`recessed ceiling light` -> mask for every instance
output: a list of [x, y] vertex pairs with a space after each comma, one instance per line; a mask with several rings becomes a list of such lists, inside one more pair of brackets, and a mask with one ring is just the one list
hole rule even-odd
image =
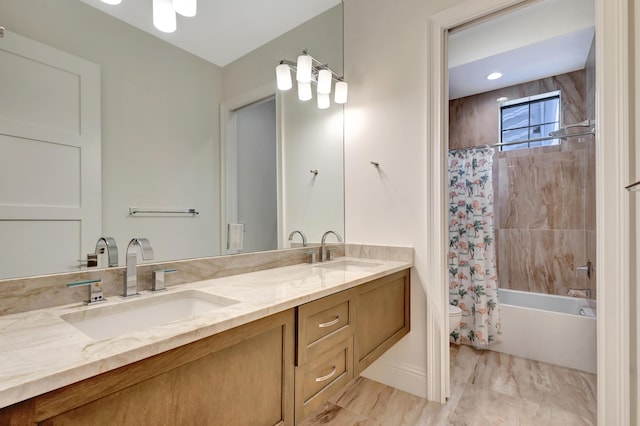
[[498, 79], [502, 77], [502, 73], [498, 72], [494, 72], [486, 76], [486, 79], [489, 80], [494, 80]]
[[495, 100], [498, 102], [504, 102], [508, 100], [510, 98], [506, 97], [502, 96], [504, 97], [500, 97]]

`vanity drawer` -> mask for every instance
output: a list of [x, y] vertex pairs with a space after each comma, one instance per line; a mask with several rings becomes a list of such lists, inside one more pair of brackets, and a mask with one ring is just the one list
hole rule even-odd
[[298, 308], [297, 357], [297, 365], [302, 365], [345, 339], [353, 335], [353, 302], [351, 298], [353, 291], [345, 291], [302, 305]]
[[350, 337], [306, 364], [296, 368], [295, 379], [295, 409], [296, 425], [310, 414], [318, 410], [321, 405], [333, 395], [338, 392], [353, 379], [353, 338]]

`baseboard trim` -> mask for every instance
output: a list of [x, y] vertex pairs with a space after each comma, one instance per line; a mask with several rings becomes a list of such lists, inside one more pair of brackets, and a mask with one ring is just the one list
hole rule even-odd
[[361, 376], [384, 384], [412, 394], [422, 398], [426, 398], [427, 382], [427, 378], [426, 369], [415, 365], [396, 361], [385, 357], [381, 357], [361, 373]]

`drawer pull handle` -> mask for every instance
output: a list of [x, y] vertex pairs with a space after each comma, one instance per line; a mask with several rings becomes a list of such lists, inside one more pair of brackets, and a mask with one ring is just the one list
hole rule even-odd
[[320, 382], [325, 381], [329, 379], [334, 376], [337, 370], [336, 371], [336, 366], [332, 366], [332, 371], [328, 374], [324, 376], [318, 377], [314, 380], [317, 382]]
[[325, 323], [321, 323], [317, 326], [320, 328], [323, 328], [330, 327], [338, 323], [340, 319], [340, 316], [338, 316], [333, 320]]

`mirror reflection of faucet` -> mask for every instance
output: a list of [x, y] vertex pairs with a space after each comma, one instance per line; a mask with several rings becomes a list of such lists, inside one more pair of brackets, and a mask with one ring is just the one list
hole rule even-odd
[[102, 237], [96, 242], [95, 255], [105, 254], [105, 248], [107, 252], [108, 263], [108, 267], [114, 267], [118, 266], [118, 250], [116, 242], [114, 238], [110, 237]]
[[304, 233], [298, 230], [293, 230], [289, 235], [288, 240], [291, 241], [296, 233], [300, 235], [302, 239], [303, 248], [307, 246], [307, 242], [306, 237]]
[[338, 242], [342, 243], [343, 242], [342, 238], [339, 234], [334, 231], [329, 230], [323, 234], [319, 251], [319, 256], [318, 261], [320, 262], [327, 261], [331, 260], [331, 252], [336, 249], [326, 249], [325, 244], [326, 239], [329, 234], [333, 234], [337, 238]]
[[126, 253], [126, 269], [124, 273], [124, 286], [123, 297], [138, 296], [137, 287], [137, 249], [140, 248], [143, 260], [153, 260], [153, 249], [148, 239], [144, 238], [133, 238], [128, 245]]

